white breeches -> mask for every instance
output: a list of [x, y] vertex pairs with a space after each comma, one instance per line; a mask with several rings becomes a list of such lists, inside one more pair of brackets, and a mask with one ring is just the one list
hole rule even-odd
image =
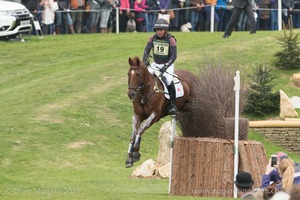
[[[172, 64], [172, 66], [171, 64], [163, 75], [166, 79], [166, 83], [168, 87], [169, 86], [173, 80], [174, 68], [174, 64]], [[148, 71], [152, 74], [155, 74], [155, 71], [157, 71], [163, 67], [165, 65], [163, 64], [152, 63], [151, 66], [152, 67], [148, 67]]]

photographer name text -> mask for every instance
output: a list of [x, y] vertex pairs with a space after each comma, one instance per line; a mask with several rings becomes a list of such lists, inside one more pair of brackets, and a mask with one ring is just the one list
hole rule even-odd
[[80, 189], [75, 187], [57, 188], [51, 188], [35, 187], [31, 188], [21, 187], [14, 187], [12, 191], [13, 193], [24, 194], [33, 194], [42, 195], [40, 194], [49, 195], [59, 194], [62, 195], [79, 194], [80, 194]]

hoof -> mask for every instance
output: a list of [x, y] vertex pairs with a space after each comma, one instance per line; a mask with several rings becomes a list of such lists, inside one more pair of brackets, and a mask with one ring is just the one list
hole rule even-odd
[[131, 158], [129, 159], [127, 159], [125, 165], [126, 163], [126, 168], [129, 168], [133, 166], [133, 159]]
[[140, 160], [140, 156], [142, 155], [138, 152], [133, 152], [133, 159], [132, 157], [133, 162], [136, 162]]

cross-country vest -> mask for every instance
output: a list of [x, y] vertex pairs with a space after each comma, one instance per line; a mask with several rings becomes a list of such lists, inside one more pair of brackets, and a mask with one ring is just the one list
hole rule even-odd
[[168, 62], [169, 61], [170, 53], [170, 44], [169, 39], [174, 36], [170, 35], [172, 34], [167, 33], [165, 37], [161, 38], [160, 38], [156, 35], [154, 35], [153, 40], [153, 53], [154, 61], [159, 64], [163, 64]]

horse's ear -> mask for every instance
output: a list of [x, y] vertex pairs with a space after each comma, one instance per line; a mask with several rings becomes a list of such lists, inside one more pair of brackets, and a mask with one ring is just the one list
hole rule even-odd
[[137, 63], [137, 67], [138, 65], [139, 67], [141, 62], [139, 58], [136, 59]]
[[131, 67], [132, 65], [132, 61], [131, 57], [129, 57], [128, 62]]

